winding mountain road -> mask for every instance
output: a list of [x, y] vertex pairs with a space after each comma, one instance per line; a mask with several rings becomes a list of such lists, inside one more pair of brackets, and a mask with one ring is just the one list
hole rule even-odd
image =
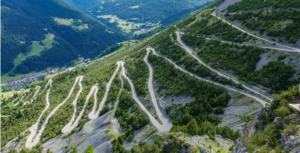
[[125, 69], [124, 66], [124, 62], [117, 62], [121, 64], [122, 68], [122, 75], [123, 75], [125, 79], [127, 79], [130, 85], [132, 90], [132, 94], [133, 98], [139, 106], [145, 113], [148, 117], [150, 121], [153, 125], [154, 126], [158, 129], [158, 131], [162, 132], [165, 131], [170, 131], [170, 130], [172, 126], [172, 124], [168, 124], [162, 125], [156, 120], [146, 108], [139, 100], [137, 97], [134, 86], [132, 82], [126, 75]]
[[228, 79], [232, 79], [235, 83], [241, 83], [243, 86], [245, 88], [271, 101], [273, 100], [273, 99], [254, 89], [252, 89], [256, 87], [254, 87], [239, 81], [234, 77], [220, 72], [204, 63], [201, 59], [196, 56], [191, 48], [186, 45], [181, 39], [181, 35], [180, 32], [176, 32], [177, 37], [177, 41], [178, 41], [180, 45], [179, 46], [181, 47], [195, 59], [201, 64], [205, 66], [210, 69], [210, 70], [215, 72], [220, 76], [224, 77]]
[[41, 88], [41, 86], [37, 86], [36, 88], [37, 90], [30, 101], [29, 104], [33, 102], [33, 101], [36, 97]]
[[255, 96], [249, 94], [241, 90], [239, 90], [223, 85], [219, 83], [214, 82], [203, 78], [198, 77], [198, 76], [191, 73], [182, 68], [169, 59], [164, 57], [157, 54], [154, 48], [147, 48], [147, 50], [152, 50], [154, 55], [162, 57], [174, 65], [175, 67], [176, 68], [182, 71], [183, 72], [195, 77], [196, 78], [200, 80], [202, 80], [216, 85], [221, 86], [229, 90], [237, 92], [242, 94], [248, 97], [250, 97], [258, 101], [259, 102], [264, 106], [268, 103], [268, 102], [262, 99]]
[[[83, 76], [77, 76], [75, 82], [70, 91], [69, 94], [65, 100], [53, 109], [49, 115], [47, 117], [43, 125], [42, 124], [42, 128], [38, 131], [37, 132], [40, 122], [41, 118], [43, 114], [46, 109], [42, 113], [37, 121], [30, 129], [31, 134], [30, 135], [27, 139], [25, 145], [26, 148], [31, 148], [34, 146], [41, 140], [42, 134], [46, 127], [50, 118], [65, 102], [69, 99], [73, 92], [78, 81], [81, 83]], [[46, 99], [47, 103], [47, 110], [50, 106], [50, 102], [49, 97], [50, 90], [49, 88]], [[51, 87], [52, 85], [52, 79], [51, 81]], [[49, 83], [50, 79], [48, 82]], [[38, 134], [36, 133], [38, 132]], [[34, 141], [33, 139], [34, 137]]]
[[[61, 131], [62, 133], [66, 133], [70, 132], [75, 128], [77, 127], [78, 123], [82, 116], [87, 106], [89, 100], [92, 95], [94, 94], [94, 99], [96, 103], [97, 101], [97, 95], [99, 88], [99, 87], [100, 86], [96, 85], [92, 87], [89, 93], [86, 97], [86, 101], [83, 108], [82, 109], [80, 113], [77, 117], [75, 121], [75, 117], [77, 110], [77, 100], [80, 94], [79, 92], [79, 94], [73, 102], [74, 108], [74, 112], [72, 118], [68, 124], [64, 126], [62, 130]], [[80, 89], [82, 92], [82, 86], [80, 82]]]
[[119, 101], [119, 98], [121, 93], [123, 89], [124, 83], [123, 84], [123, 79], [121, 78], [122, 74], [123, 73], [120, 73], [120, 77], [119, 75], [121, 82], [121, 87], [117, 97], [117, 99], [114, 106], [113, 112], [111, 117], [112, 129], [111, 133], [116, 133], [120, 132], [117, 130], [121, 127], [120, 126], [116, 117], [115, 114]]
[[259, 39], [263, 40], [267, 42], [276, 44], [277, 45], [282, 46], [286, 48], [289, 48], [294, 50], [294, 52], [300, 52], [300, 49], [287, 46], [271, 41], [260, 37], [246, 31], [240, 28], [239, 27], [228, 22], [224, 19], [223, 19], [215, 14], [216, 13], [211, 13], [211, 15], [219, 19], [228, 24], [244, 33], [248, 33], [247, 34]]
[[113, 74], [109, 81], [106, 85], [106, 91], [103, 98], [102, 99], [100, 103], [97, 111], [96, 112], [97, 101], [95, 101], [93, 109], [89, 114], [88, 117], [90, 119], [94, 119], [98, 117], [104, 105], [107, 98], [108, 94], [109, 93], [111, 84], [116, 75], [119, 70], [120, 66], [120, 65], [119, 61], [117, 64], [118, 66], [117, 68]]
[[[50, 106], [49, 96], [51, 88], [50, 86], [50, 88], [47, 92], [46, 99], [46, 107], [41, 114], [38, 119], [36, 123], [31, 126], [29, 130], [31, 133], [27, 139], [25, 145], [26, 148], [31, 148], [37, 144], [40, 140], [40, 137], [36, 137], [32, 143], [32, 141], [37, 132], [38, 128], [41, 118], [45, 112]], [[53, 79], [49, 80], [47, 84], [51, 84], [49, 85], [52, 86], [52, 82], [54, 82], [51, 80]]]
[[35, 95], [34, 93], [33, 97], [29, 100], [31, 101], [26, 101], [24, 104], [24, 105], [32, 103], [34, 99], [35, 99], [37, 94], [41, 88], [40, 86], [36, 86], [35, 90], [36, 89]]
[[13, 106], [15, 107], [16, 106], [23, 100], [24, 96], [22, 96], [19, 102], [15, 103]]
[[151, 98], [153, 104], [155, 108], [157, 114], [159, 118], [162, 122], [162, 125], [168, 127], [172, 127], [172, 121], [164, 111], [162, 111], [158, 105], [157, 101], [153, 87], [153, 71], [152, 67], [149, 63], [148, 61], [148, 57], [150, 50], [147, 49], [147, 53], [143, 60], [144, 60], [147, 65], [149, 69], [149, 75], [148, 84], [148, 88]]
[[[279, 48], [273, 47], [258, 46], [258, 47], [268, 49], [272, 49], [284, 51], [291, 52], [298, 52], [298, 51], [290, 49]], [[241, 45], [242, 46], [243, 45], [250, 46], [254, 46], [256, 45], [243, 44], [235, 43], [227, 41], [219, 40], [220, 41], [223, 43], [233, 44], [237, 45]], [[212, 40], [214, 39], [208, 38], [204, 38], [207, 40]], [[182, 31], [181, 33], [183, 34]]]

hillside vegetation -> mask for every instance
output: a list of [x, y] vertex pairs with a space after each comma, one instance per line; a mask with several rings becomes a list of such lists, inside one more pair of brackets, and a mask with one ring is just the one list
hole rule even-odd
[[[91, 152], [98, 150], [109, 152], [127, 153], [154, 152], [215, 152], [234, 153], [259, 151], [264, 152], [279, 152], [299, 149], [298, 123], [299, 115], [290, 107], [292, 103], [299, 103], [299, 71], [298, 66], [300, 54], [296, 48], [285, 46], [291, 44], [273, 44], [267, 39], [244, 31], [218, 18], [213, 14], [217, 7], [227, 2], [219, 0], [203, 10], [188, 18], [132, 45], [124, 47], [124, 43], [114, 45], [108, 48], [86, 67], [78, 67], [74, 70], [58, 74], [49, 79], [28, 86], [28, 90], [8, 98], [4, 98], [1, 109], [2, 128], [1, 133], [1, 149], [5, 152], [19, 150], [23, 152], [59, 152]], [[67, 20], [57, 19], [61, 24], [70, 25], [76, 20]], [[140, 7], [135, 5], [129, 9], [136, 9]]]
[[102, 22], [109, 27], [115, 30], [123, 32], [128, 35], [132, 37], [138, 36], [140, 34], [160, 28], [160, 26], [168, 26], [172, 24], [176, 23], [196, 13], [212, 3], [215, 0], [189, 0], [185, 1], [175, 0], [154, 0], [150, 1], [144, 0], [120, 0], [116, 1], [112, 0], [108, 0], [108, 1], [97, 3], [84, 11], [87, 14]]
[[59, 67], [72, 64], [71, 61], [78, 58], [79, 56], [87, 58], [93, 58], [100, 54], [103, 50], [112, 45], [125, 39], [125, 37], [117, 32], [114, 32], [96, 20], [74, 9], [59, 1], [47, 0], [42, 2], [33, 0], [25, 1], [14, 0], [12, 1], [6, 1], [2, 3], [2, 31], [1, 35], [2, 45], [2, 55], [1, 68], [2, 75], [7, 74], [13, 76], [46, 69], [48, 67]]

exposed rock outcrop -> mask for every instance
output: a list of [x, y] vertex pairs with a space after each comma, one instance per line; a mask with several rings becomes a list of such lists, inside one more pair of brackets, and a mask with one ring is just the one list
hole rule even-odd
[[169, 135], [169, 136], [165, 142], [164, 142], [162, 147], [165, 151], [169, 152], [173, 152], [175, 149], [178, 153], [178, 151], [181, 152], [186, 152], [186, 150], [183, 145], [184, 143], [184, 141], [183, 140], [179, 140], [178, 137], [182, 136], [183, 134], [184, 133], [180, 132], [175, 135]]
[[276, 126], [283, 125], [282, 120], [282, 118], [280, 117], [276, 117], [273, 122], [273, 124], [278, 125]]
[[292, 135], [288, 136], [290, 135], [281, 134], [281, 138], [278, 140], [280, 141], [282, 146], [285, 151], [289, 153], [290, 152], [294, 151], [299, 150], [300, 146], [299, 148], [300, 142], [300, 136], [294, 136]]
[[238, 139], [237, 138], [236, 143], [232, 151], [232, 153], [243, 153], [247, 152], [247, 147], [243, 145], [242, 141], [243, 141], [242, 137]]
[[[275, 111], [270, 109], [269, 107], [263, 107], [259, 112], [256, 117], [253, 121], [253, 122], [246, 124], [243, 126], [242, 135], [243, 136], [247, 135], [250, 136], [255, 133], [259, 130], [261, 126], [265, 128], [268, 124], [269, 123], [265, 123], [266, 120], [270, 120], [270, 119], [274, 118]], [[278, 122], [279, 124], [279, 121], [275, 121]]]
[[[263, 132], [263, 128], [264, 129], [271, 123], [275, 124], [275, 125], [284, 127], [285, 128], [290, 125], [299, 124], [300, 116], [300, 114], [294, 114], [287, 116], [283, 118], [279, 117], [274, 118], [275, 114], [274, 110], [270, 109], [270, 107], [263, 107], [252, 122], [244, 125], [242, 132], [242, 137], [237, 140], [232, 152], [233, 153], [242, 153], [247, 152], [247, 146], [243, 145], [243, 136], [250, 136], [259, 131]], [[281, 136], [279, 139], [281, 146], [285, 152], [289, 153], [293, 153], [300, 152], [300, 132], [299, 129], [297, 134], [289, 135], [287, 135], [286, 132], [281, 132]], [[264, 146], [265, 147], [269, 146], [267, 142]], [[258, 148], [255, 152], [259, 152]]]

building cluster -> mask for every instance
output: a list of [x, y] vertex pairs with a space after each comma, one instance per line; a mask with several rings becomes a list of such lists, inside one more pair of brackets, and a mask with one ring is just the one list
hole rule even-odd
[[53, 68], [55, 69], [41, 71], [28, 76], [23, 76], [20, 78], [15, 79], [11, 80], [10, 79], [7, 83], [7, 86], [10, 90], [15, 91], [13, 90], [19, 89], [26, 86], [27, 85], [34, 82], [38, 81], [44, 77], [50, 74], [57, 73], [59, 69], [57, 68]]

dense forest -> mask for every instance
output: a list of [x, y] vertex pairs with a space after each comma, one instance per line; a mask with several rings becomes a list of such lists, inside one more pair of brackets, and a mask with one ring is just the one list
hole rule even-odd
[[[110, 30], [98, 21], [87, 16], [82, 13], [71, 8], [60, 2], [49, 0], [41, 2], [32, 0], [26, 1], [15, 0], [14, 2], [6, 1], [2, 3], [2, 22], [3, 24], [1, 36], [2, 44], [2, 52], [1, 56], [3, 60], [1, 61], [2, 67], [1, 71], [3, 75], [16, 67], [10, 75], [13, 76], [20, 73], [23, 74], [34, 71], [38, 71], [46, 69], [48, 67], [56, 67], [71, 64], [71, 61], [79, 57], [93, 58], [100, 54], [104, 49], [118, 42], [122, 41], [125, 37], [117, 32], [107, 32]], [[27, 58], [19, 65], [14, 65], [14, 60], [21, 52], [26, 56], [29, 52], [33, 52], [36, 50], [32, 50], [33, 42], [37, 41], [40, 42], [45, 39], [48, 32], [52, 33], [54, 36], [53, 40], [55, 41], [50, 48], [45, 48], [40, 54], [40, 56], [34, 55]], [[54, 22], [55, 18], [58, 18], [65, 22]], [[87, 28], [81, 28], [85, 26]]]

